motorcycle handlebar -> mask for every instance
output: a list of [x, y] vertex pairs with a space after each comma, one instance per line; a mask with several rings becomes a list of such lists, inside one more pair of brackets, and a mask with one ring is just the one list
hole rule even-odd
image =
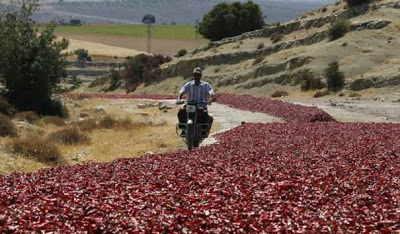
[[[176, 103], [176, 105], [179, 105], [187, 103], [185, 100], [177, 100]], [[210, 101], [206, 103], [208, 104], [206, 105], [210, 105], [213, 103]], [[202, 103], [204, 102], [200, 102], [196, 104]]]

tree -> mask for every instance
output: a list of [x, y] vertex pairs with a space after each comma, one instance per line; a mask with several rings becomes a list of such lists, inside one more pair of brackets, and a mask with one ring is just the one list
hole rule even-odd
[[216, 40], [220, 40], [224, 38], [239, 35], [245, 32], [252, 31], [259, 29], [264, 25], [263, 15], [259, 6], [251, 1], [245, 3], [235, 2], [231, 4], [223, 3], [218, 4], [214, 6], [212, 10], [205, 15], [202, 22], [200, 22], [199, 32], [205, 37], [214, 41]]
[[325, 75], [327, 79], [328, 89], [332, 91], [338, 91], [344, 87], [345, 83], [345, 77], [343, 73], [339, 71], [339, 65], [337, 61], [333, 61], [335, 62], [330, 63], [326, 69], [325, 70]]
[[68, 47], [68, 41], [64, 39], [58, 40], [54, 33], [55, 27], [54, 22], [48, 26], [40, 33], [34, 23], [30, 18], [32, 14], [38, 7], [38, 0], [20, 0], [18, 5], [13, 5], [5, 9], [0, 12], [0, 74], [3, 77], [6, 89], [5, 92], [5, 97], [20, 110], [32, 110], [42, 114], [65, 114], [62, 104], [52, 101], [52, 93], [53, 89], [60, 80], [60, 78], [66, 76], [65, 67], [65, 58], [60, 52]]
[[368, 0], [346, 0], [347, 3], [349, 7], [352, 7], [357, 6], [362, 4], [367, 3], [370, 1]]

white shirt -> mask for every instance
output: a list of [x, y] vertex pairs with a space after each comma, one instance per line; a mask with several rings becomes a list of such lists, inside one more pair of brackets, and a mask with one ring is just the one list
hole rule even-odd
[[186, 98], [187, 102], [194, 101], [198, 102], [200, 106], [207, 106], [207, 103], [210, 98], [210, 97], [214, 95], [214, 92], [210, 84], [206, 82], [200, 81], [200, 84], [196, 85], [194, 81], [190, 81], [185, 84], [179, 92], [179, 95], [184, 94], [186, 94]]

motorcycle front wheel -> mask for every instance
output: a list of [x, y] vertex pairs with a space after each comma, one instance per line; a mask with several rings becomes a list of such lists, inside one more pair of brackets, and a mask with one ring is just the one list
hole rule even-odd
[[188, 149], [189, 150], [193, 149], [194, 145], [194, 138], [193, 125], [189, 124], [188, 124], [186, 128], [186, 142]]

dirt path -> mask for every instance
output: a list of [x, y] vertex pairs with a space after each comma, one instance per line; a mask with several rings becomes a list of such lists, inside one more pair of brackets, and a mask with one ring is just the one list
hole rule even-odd
[[392, 102], [387, 102], [368, 100], [306, 100], [296, 101], [292, 100], [291, 102], [297, 104], [308, 106], [315, 106], [327, 112], [337, 120], [343, 122], [375, 122], [379, 123], [390, 122], [400, 123], [400, 103]]
[[216, 103], [213, 103], [209, 108], [209, 113], [214, 117], [214, 121], [220, 122], [220, 127], [218, 131], [202, 142], [201, 146], [212, 144], [218, 141], [212, 136], [218, 133], [224, 132], [241, 125], [242, 122], [251, 123], [259, 123], [278, 122], [282, 122], [282, 120], [278, 118], [262, 113], [253, 112], [240, 110], [229, 107], [228, 106]]
[[[209, 112], [211, 116], [213, 116], [215, 122], [219, 122], [219, 128], [216, 133], [213, 134], [202, 142], [201, 146], [209, 145], [218, 142], [213, 136], [216, 134], [227, 131], [240, 125], [244, 122], [249, 123], [259, 123], [278, 122], [282, 122], [282, 120], [278, 118], [262, 113], [259, 113], [235, 109], [228, 106], [216, 103], [209, 106]], [[170, 106], [175, 105], [175, 100], [162, 100], [161, 102], [165, 103]], [[144, 103], [152, 102], [149, 100], [145, 101], [142, 102]], [[159, 100], [155, 102], [160, 102]]]

